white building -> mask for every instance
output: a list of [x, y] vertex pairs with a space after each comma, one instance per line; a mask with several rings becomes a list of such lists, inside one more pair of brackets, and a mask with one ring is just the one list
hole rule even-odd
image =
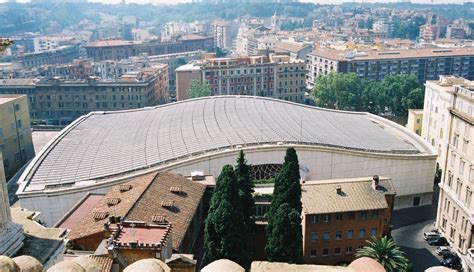
[[448, 77], [441, 77], [439, 81], [430, 81], [426, 82], [423, 132], [423, 137], [429, 141], [435, 148], [440, 150], [438, 162], [443, 170], [443, 175], [440, 184], [440, 192], [436, 226], [448, 240], [452, 247], [461, 257], [466, 271], [474, 271], [474, 244], [472, 235], [474, 222], [474, 203], [472, 199], [472, 193], [474, 189], [474, 117], [473, 113], [474, 101], [474, 82], [460, 78]]
[[285, 151], [290, 146], [294, 146], [298, 153], [302, 177], [311, 180], [316, 180], [370, 176], [376, 174], [391, 177], [397, 192], [396, 209], [431, 203], [436, 154], [429, 144], [405, 128], [386, 119], [367, 113], [338, 111], [318, 108], [270, 98], [242, 96], [213, 96], [135, 110], [111, 112], [94, 112], [80, 118], [66, 128], [36, 156], [20, 178], [20, 187], [17, 193], [21, 207], [41, 210], [41, 220], [50, 225], [55, 223], [88, 192], [105, 192], [113, 185], [124, 182], [129, 178], [152, 171], [170, 171], [177, 174], [187, 175], [196, 170], [217, 176], [225, 164], [234, 164], [238, 153], [243, 149], [250, 164], [256, 167], [269, 168], [283, 163]]

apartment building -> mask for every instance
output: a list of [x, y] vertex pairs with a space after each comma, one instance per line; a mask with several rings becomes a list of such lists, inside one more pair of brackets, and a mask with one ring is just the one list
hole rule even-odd
[[[474, 203], [471, 198], [474, 187], [474, 148], [472, 144], [474, 140], [474, 117], [472, 112], [474, 105], [474, 82], [460, 78], [442, 77], [439, 82], [427, 82], [425, 97], [425, 106], [424, 111], [425, 119], [434, 122], [425, 128], [431, 131], [422, 134], [432, 138], [436, 125], [439, 130], [438, 137], [433, 143], [441, 143], [443, 151], [439, 155], [440, 166], [443, 170], [443, 175], [440, 184], [440, 192], [436, 224], [442, 235], [446, 237], [454, 250], [461, 256], [464, 268], [468, 271], [474, 271], [474, 246], [473, 233]], [[440, 124], [434, 124], [435, 118], [429, 119], [433, 113], [439, 112], [445, 120]]]
[[421, 109], [409, 109], [408, 112], [408, 118], [406, 126], [409, 130], [421, 136], [422, 131], [423, 117], [423, 110]]
[[232, 47], [231, 27], [230, 23], [222, 20], [215, 20], [212, 26], [213, 27], [214, 39], [214, 45], [216, 48], [227, 49], [231, 49]]
[[373, 237], [379, 237], [390, 234], [395, 194], [395, 190], [391, 179], [375, 176], [366, 178], [339, 179], [320, 181], [306, 181], [302, 186], [302, 194], [303, 216], [302, 224], [303, 228], [303, 250], [304, 262], [308, 264], [320, 264], [335, 265], [342, 262], [349, 263], [355, 259], [354, 255], [357, 249], [366, 245], [366, 241]]
[[28, 106], [28, 100], [26, 95], [0, 95], [0, 152], [3, 156], [3, 165], [5, 169], [5, 175], [8, 181], [17, 171], [35, 155], [32, 139]]
[[225, 58], [217, 58], [207, 59], [201, 62], [193, 63], [177, 68], [177, 96], [178, 100], [183, 100], [188, 98], [187, 94], [191, 79], [199, 79], [203, 82], [206, 81], [210, 84], [212, 95], [249, 95], [271, 97], [297, 102], [304, 103], [306, 98], [305, 95], [305, 64], [303, 60], [291, 60], [289, 56], [272, 56], [268, 58], [264, 56], [251, 56], [247, 57]]
[[474, 50], [470, 48], [434, 49], [430, 48], [422, 49], [408, 49], [393, 51], [347, 51], [321, 47], [314, 50], [308, 55], [307, 62], [307, 87], [313, 89], [315, 79], [320, 75], [324, 75], [334, 72], [348, 73], [352, 72], [358, 74], [359, 77], [369, 80], [380, 81], [386, 76], [401, 74], [412, 74], [416, 76], [420, 85], [429, 80], [436, 80], [441, 75], [453, 75], [462, 77], [472, 80], [474, 79]]
[[439, 38], [440, 34], [440, 26], [436, 25], [428, 24], [427, 24], [420, 26], [419, 37], [419, 38], [424, 40], [427, 41], [433, 41]]
[[[54, 125], [66, 125], [81, 116], [93, 111], [126, 110], [167, 103], [169, 94], [168, 67], [165, 63], [127, 73], [116, 80], [105, 80], [93, 76], [83, 80], [66, 80], [59, 78], [29, 79], [0, 79], [0, 94], [27, 94], [28, 98], [31, 120], [33, 124]], [[29, 125], [29, 121], [23, 123]]]
[[93, 42], [85, 46], [88, 57], [93, 59], [94, 61], [111, 60], [118, 60], [125, 59], [145, 53], [149, 55], [159, 55], [193, 51], [201, 50], [206, 51], [211, 51], [214, 47], [214, 37], [201, 36], [193, 34], [182, 36], [177, 42], [164, 42], [154, 41], [139, 43], [135, 43], [122, 40], [104, 40]]

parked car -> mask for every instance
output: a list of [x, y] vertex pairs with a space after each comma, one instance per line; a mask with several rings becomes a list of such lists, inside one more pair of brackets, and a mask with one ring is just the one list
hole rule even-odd
[[449, 253], [451, 253], [451, 251], [450, 247], [446, 246], [438, 246], [435, 251], [438, 255], [443, 255]]
[[423, 235], [425, 240], [428, 240], [440, 237], [440, 233], [436, 230], [432, 230], [428, 232], [424, 232]]
[[440, 261], [440, 263], [441, 265], [446, 267], [458, 270], [462, 269], [462, 266], [460, 258], [457, 256], [450, 256], [452, 257], [444, 258]]
[[428, 244], [432, 246], [445, 246], [449, 245], [449, 244], [446, 238], [442, 237], [438, 237], [438, 238], [428, 240]]

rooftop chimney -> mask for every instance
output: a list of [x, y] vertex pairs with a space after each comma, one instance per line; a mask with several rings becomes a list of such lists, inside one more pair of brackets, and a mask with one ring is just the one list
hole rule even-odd
[[374, 175], [372, 181], [372, 187], [374, 190], [378, 190], [377, 189], [379, 185], [379, 177], [378, 175]]
[[336, 192], [339, 196], [340, 195], [342, 194], [342, 190], [341, 186], [337, 186], [336, 188]]

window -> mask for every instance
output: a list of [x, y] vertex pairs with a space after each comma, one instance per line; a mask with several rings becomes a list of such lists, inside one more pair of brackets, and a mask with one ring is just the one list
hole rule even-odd
[[325, 216], [324, 214], [324, 222], [326, 223], [330, 222], [330, 214], [326, 214]]
[[348, 230], [347, 233], [347, 239], [353, 239], [353, 235], [354, 231], [352, 230]]
[[450, 187], [452, 187], [453, 176], [450, 170], [448, 173], [448, 187], [452, 188]]
[[337, 240], [341, 240], [342, 239], [342, 235], [341, 231], [336, 231], [335, 234], [335, 239]]
[[19, 111], [20, 109], [20, 105], [18, 104], [16, 104], [14, 105], [15, 111]]
[[454, 165], [456, 158], [456, 153], [455, 155], [452, 151], [451, 156], [451, 158], [450, 163], [453, 168], [454, 166]]
[[417, 196], [413, 198], [413, 206], [419, 206], [421, 201], [421, 197], [419, 196]]
[[465, 162], [462, 160], [460, 160], [459, 165], [459, 174], [462, 176], [464, 172]]
[[359, 216], [361, 220], [365, 220], [367, 217], [367, 212], [365, 211], [361, 211], [363, 212], [360, 212]]
[[334, 254], [337, 255], [341, 255], [341, 248], [337, 247], [336, 246]]
[[310, 254], [310, 256], [311, 258], [315, 258], [317, 255], [317, 250], [315, 249], [311, 249]]
[[17, 162], [20, 162], [21, 158], [20, 152], [15, 152], [15, 158]]
[[468, 186], [466, 189], [465, 202], [465, 204], [469, 207], [470, 207], [472, 196], [472, 192]]
[[312, 218], [312, 222], [313, 224], [318, 223], [319, 217], [318, 219], [318, 215], [313, 215]]
[[328, 232], [323, 232], [323, 240], [325, 241], [329, 241], [330, 239], [330, 233]]
[[311, 240], [313, 241], [317, 241], [318, 240], [318, 236], [317, 232], [312, 232], [311, 235]]
[[328, 256], [329, 254], [329, 249], [327, 248], [323, 248], [323, 251], [322, 256]]
[[3, 162], [4, 167], [7, 168], [9, 167], [9, 163], [8, 159], [4, 159]]
[[379, 217], [379, 211], [372, 211], [372, 218], [374, 219], [378, 219]]
[[460, 195], [462, 184], [461, 180], [458, 178], [456, 184], [456, 194], [459, 195]]
[[342, 214], [338, 213], [340, 214], [336, 214], [335, 217], [336, 221], [341, 221], [342, 219]]
[[352, 246], [347, 246], [346, 249], [346, 254], [350, 254], [348, 255], [352, 254]]
[[0, 139], [3, 139], [4, 137], [4, 133], [2, 128], [0, 128]]
[[359, 232], [359, 238], [364, 238], [365, 236], [365, 229], [360, 229]]
[[377, 228], [372, 228], [371, 231], [371, 236], [375, 236], [376, 238], [377, 234]]

